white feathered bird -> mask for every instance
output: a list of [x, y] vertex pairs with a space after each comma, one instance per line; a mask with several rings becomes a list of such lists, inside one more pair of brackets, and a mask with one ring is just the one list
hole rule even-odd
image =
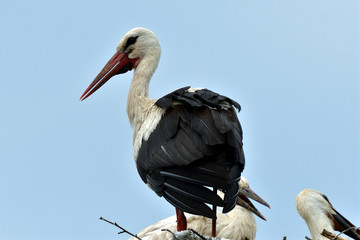
[[[114, 76], [135, 69], [127, 101], [127, 111], [130, 122], [134, 129], [133, 143], [134, 147], [134, 157], [138, 172], [143, 181], [158, 195], [164, 198], [176, 208], [178, 219], [178, 229], [186, 229], [186, 219], [183, 212], [204, 216], [216, 220], [216, 212], [208, 206], [210, 205], [223, 207], [223, 213], [231, 211], [235, 207], [238, 190], [238, 182], [245, 165], [242, 140], [243, 134], [235, 109], [240, 110], [240, 105], [231, 99], [206, 89], [194, 89], [190, 87], [181, 88], [157, 100], [149, 98], [149, 82], [158, 65], [161, 52], [159, 41], [153, 32], [144, 28], [134, 28], [125, 34], [118, 44], [116, 52], [81, 96], [81, 101], [88, 97]], [[216, 189], [221, 189], [224, 193], [224, 197], [220, 198], [216, 193]], [[195, 64], [194, 58], [190, 58], [185, 64]], [[215, 188], [210, 191], [209, 187]]]
[[[297, 210], [299, 214], [305, 221], [314, 240], [327, 240], [329, 239], [321, 235], [323, 229], [332, 232], [335, 230], [340, 232], [350, 228], [353, 228], [354, 226], [351, 222], [344, 217], [336, 210], [334, 208], [326, 196], [322, 193], [318, 191], [311, 189], [305, 189], [297, 195], [295, 203]], [[345, 234], [357, 240], [360, 240], [360, 230], [349, 229], [351, 230], [346, 231]]]
[[[254, 192], [251, 189], [247, 180], [243, 176], [239, 182], [240, 192], [238, 196], [237, 203], [238, 204], [233, 210], [226, 214], [218, 213], [217, 216], [216, 226], [217, 230], [217, 237], [235, 240], [243, 240], [247, 239], [251, 240], [255, 239], [256, 232], [257, 228], [255, 219], [253, 213], [265, 220], [265, 218], [255, 207], [249, 200], [248, 197], [270, 208], [268, 204]], [[136, 235], [143, 240], [162, 240], [171, 238], [172, 234], [166, 231], [162, 231], [162, 229], [167, 229], [175, 233], [177, 227], [176, 222], [176, 215], [162, 220], [146, 228]], [[188, 228], [190, 228], [205, 236], [210, 236], [211, 232], [211, 219], [196, 215], [186, 214], [188, 224]], [[131, 240], [136, 240], [136, 238], [131, 238]]]

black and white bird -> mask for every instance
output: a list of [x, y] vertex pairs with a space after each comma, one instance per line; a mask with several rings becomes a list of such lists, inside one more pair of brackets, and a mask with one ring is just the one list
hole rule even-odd
[[[250, 188], [247, 180], [242, 175], [239, 185], [240, 191], [237, 200], [237, 206], [231, 211], [226, 214], [218, 214], [218, 218], [216, 222], [217, 234], [217, 238], [222, 238], [236, 240], [244, 240], [246, 239], [251, 240], [255, 239], [257, 228], [256, 222], [254, 214], [260, 218], [266, 220], [264, 216], [258, 211], [248, 198], [250, 198], [270, 208], [270, 206]], [[176, 230], [176, 215], [162, 220], [146, 228], [136, 235], [143, 240], [157, 240], [170, 239], [172, 235], [167, 231], [162, 231], [165, 229], [175, 232]], [[210, 236], [212, 228], [210, 219], [202, 216], [189, 214], [185, 214], [188, 222], [188, 228], [196, 229], [196, 231], [204, 236]], [[219, 191], [219, 196], [223, 195], [221, 191]], [[129, 239], [132, 240], [136, 240], [136, 237]]]
[[[161, 197], [163, 197], [177, 209], [178, 221], [178, 230], [186, 230], [186, 221], [183, 212], [204, 216], [209, 218], [216, 219], [216, 210], [210, 208], [208, 204], [222, 207], [225, 214], [235, 207], [239, 190], [238, 183], [245, 164], [242, 139], [242, 129], [237, 117], [236, 109], [240, 112], [240, 105], [231, 99], [206, 89], [197, 89], [186, 87], [177, 90], [157, 100], [150, 99], [148, 94], [149, 82], [158, 65], [161, 51], [159, 41], [153, 32], [144, 28], [134, 28], [125, 34], [118, 44], [116, 52], [113, 56], [85, 91], [80, 99], [84, 100], [97, 90], [112, 77], [134, 69], [134, 73], [127, 100], [127, 113], [131, 124], [134, 129], [133, 137], [134, 157], [139, 175], [146, 184]], [[216, 189], [221, 189], [225, 193], [223, 198], [217, 195]], [[210, 191], [209, 187], [215, 189]]]
[[321, 235], [324, 229], [331, 232], [335, 230], [340, 232], [346, 230], [348, 230], [343, 233], [354, 239], [360, 240], [360, 229], [355, 230], [353, 224], [339, 213], [332, 205], [326, 196], [320, 192], [312, 189], [305, 189], [297, 195], [295, 203], [297, 210], [300, 216], [304, 219], [308, 226], [310, 232], [313, 240], [325, 240], [329, 239]]

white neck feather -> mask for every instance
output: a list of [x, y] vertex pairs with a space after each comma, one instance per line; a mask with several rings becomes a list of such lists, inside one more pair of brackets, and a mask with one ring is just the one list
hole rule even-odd
[[149, 84], [150, 80], [158, 65], [160, 57], [160, 51], [156, 49], [155, 51], [150, 51], [148, 55], [141, 59], [135, 68], [134, 73], [129, 92], [127, 102], [127, 112], [131, 125], [134, 126], [137, 121], [143, 121], [144, 107], [147, 107], [147, 103], [150, 101], [148, 92], [149, 90]]
[[321, 196], [319, 192], [312, 190], [308, 190], [306, 189], [300, 193], [296, 199], [296, 205], [299, 215], [304, 219], [307, 224], [313, 240], [328, 240], [320, 234], [325, 229], [329, 231], [334, 232], [333, 222], [329, 219], [328, 215], [332, 213], [333, 211], [331, 207], [327, 201]]
[[[227, 214], [228, 219], [232, 220], [228, 222], [227, 226], [223, 226], [222, 230], [227, 231], [231, 230], [231, 231], [233, 235], [230, 239], [238, 239], [238, 236], [244, 236], [243, 240], [247, 238], [251, 240], [255, 239], [257, 230], [256, 221], [254, 215], [248, 210], [240, 206], [236, 206], [233, 210], [228, 213]], [[221, 231], [221, 228], [218, 229]]]
[[127, 100], [127, 114], [132, 127], [134, 128], [133, 140], [134, 150], [134, 159], [137, 160], [138, 152], [141, 145], [144, 140], [146, 141], [159, 122], [164, 112], [165, 111], [155, 105], [156, 100], [149, 99], [149, 83], [151, 78], [157, 67], [160, 57], [160, 47], [149, 51], [139, 62], [135, 68], [134, 73]]
[[[236, 204], [235, 208], [226, 214], [217, 213], [218, 218], [217, 225], [218, 236], [225, 236], [230, 239], [239, 239], [240, 236], [242, 236], [241, 240], [245, 239], [254, 240], [256, 236], [257, 227], [255, 218], [253, 214], [248, 210]], [[222, 199], [224, 196], [223, 192], [219, 191], [218, 190], [218, 194]], [[246, 184], [247, 182], [245, 178]]]
[[313, 215], [306, 219], [304, 220], [306, 221], [313, 240], [327, 240], [329, 239], [321, 235], [321, 232], [325, 229], [331, 232], [334, 232], [334, 230], [333, 226], [328, 217], [323, 214], [325, 213], [314, 212]]

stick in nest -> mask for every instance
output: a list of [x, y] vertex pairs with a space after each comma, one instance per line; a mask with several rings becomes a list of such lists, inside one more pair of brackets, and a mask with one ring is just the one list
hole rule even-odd
[[99, 219], [111, 224], [121, 229], [123, 231], [117, 233], [119, 234], [126, 233], [140, 240], [142, 239], [140, 238], [135, 234], [135, 235], [129, 232], [125, 229], [120, 226], [115, 222], [112, 222], [102, 217], [99, 218]]

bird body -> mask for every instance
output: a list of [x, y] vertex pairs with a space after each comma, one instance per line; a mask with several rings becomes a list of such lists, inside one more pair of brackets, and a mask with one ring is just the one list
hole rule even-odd
[[[354, 227], [354, 225], [344, 217], [336, 210], [334, 208], [326, 196], [320, 192], [312, 189], [305, 189], [297, 195], [295, 203], [299, 214], [305, 221], [314, 240], [327, 240], [327, 238], [321, 235], [324, 228], [328, 231], [334, 232], [334, 230], [339, 231], [343, 231], [349, 228]], [[345, 234], [355, 239], [360, 240], [360, 230], [355, 231], [351, 229], [347, 231], [346, 230]]]
[[[243, 156], [241, 138], [242, 133], [234, 109], [225, 110], [221, 104], [226, 102], [230, 105], [232, 100], [207, 90], [188, 91], [189, 87], [177, 90], [156, 101], [155, 105], [165, 110], [165, 112], [147, 140], [143, 139], [136, 161], [138, 171], [144, 182], [149, 184], [151, 189], [178, 208], [186, 212], [214, 218], [213, 212], [205, 203], [213, 204], [224, 207], [226, 212], [232, 209], [235, 205], [235, 200], [238, 190], [238, 183], [243, 166]], [[223, 200], [214, 193], [204, 186], [208, 186], [222, 189], [230, 195]], [[205, 103], [210, 104], [209, 96], [213, 102], [214, 108], [207, 107]], [[215, 108], [221, 108], [221, 113]]]
[[[218, 212], [216, 224], [217, 233], [217, 237], [235, 240], [244, 240], [246, 239], [251, 240], [255, 239], [257, 228], [254, 213], [264, 220], [267, 220], [257, 210], [247, 198], [247, 196], [269, 207], [269, 205], [250, 189], [248, 182], [244, 177], [241, 177], [239, 184], [240, 191], [238, 201], [242, 205], [237, 205], [233, 210], [225, 214]], [[137, 234], [137, 236], [144, 240], [158, 240], [169, 239], [173, 235], [167, 231], [162, 231], [164, 228], [174, 232], [176, 231], [176, 216], [171, 216], [156, 223], [146, 228]], [[185, 213], [187, 220], [188, 228], [193, 229], [204, 236], [210, 236], [211, 232], [211, 219], [202, 216], [189, 214]], [[223, 197], [223, 195], [219, 190], [219, 195]], [[135, 238], [131, 238], [130, 240], [135, 240]]]
[[[117, 47], [117, 51], [81, 96], [81, 100], [85, 99], [97, 90], [114, 75], [123, 73], [135, 69], [127, 101], [127, 112], [130, 123], [134, 129], [133, 141], [134, 149], [134, 157], [139, 175], [148, 186], [160, 196], [182, 211], [215, 219], [216, 213], [207, 204], [223, 207], [223, 212], [228, 212], [235, 207], [239, 180], [245, 164], [242, 142], [242, 130], [236, 114], [235, 108], [240, 109], [240, 105], [231, 99], [206, 89], [181, 88], [157, 100], [150, 99], [148, 93], [150, 79], [157, 68], [161, 52], [159, 41], [153, 32], [144, 28], [134, 28], [124, 35]], [[208, 187], [220, 189], [225, 193], [224, 198], [220, 198], [215, 191], [211, 191]]]

